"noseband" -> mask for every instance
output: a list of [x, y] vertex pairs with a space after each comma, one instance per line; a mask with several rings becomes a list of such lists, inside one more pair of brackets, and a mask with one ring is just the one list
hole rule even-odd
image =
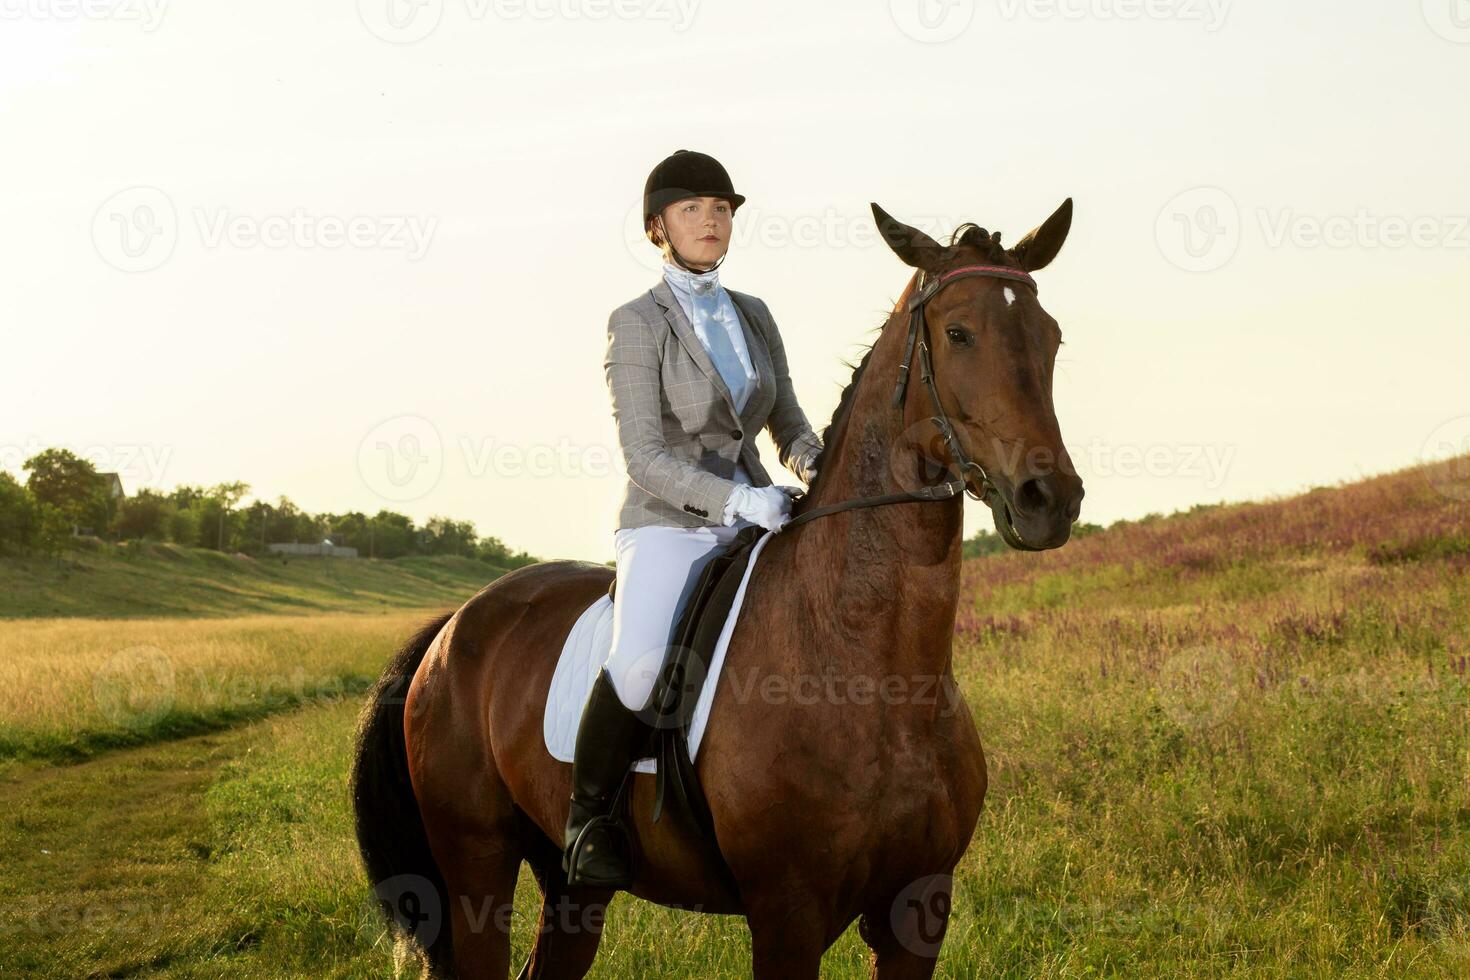
[[[988, 504], [995, 516], [997, 531], [1009, 546], [1018, 550], [1037, 551], [1041, 549], [1028, 545], [1013, 528], [1009, 506], [1001, 492], [979, 463], [969, 458], [958, 439], [957, 433], [941, 402], [932, 363], [927, 323], [924, 312], [926, 303], [949, 283], [961, 278], [984, 277], [1020, 282], [1039, 292], [1036, 281], [1026, 272], [1002, 266], [976, 265], [954, 269], [925, 284], [921, 269], [918, 289], [906, 305], [911, 318], [891, 405], [901, 411], [915, 354], [919, 358], [920, 379], [931, 396], [934, 413], [929, 419], [937, 426], [960, 472], [958, 478], [917, 490], [854, 499], [808, 511], [792, 518], [786, 526], [790, 527], [834, 513], [858, 508], [913, 501], [941, 501], [965, 493]], [[973, 490], [968, 478], [972, 470], [976, 475], [980, 491]]]

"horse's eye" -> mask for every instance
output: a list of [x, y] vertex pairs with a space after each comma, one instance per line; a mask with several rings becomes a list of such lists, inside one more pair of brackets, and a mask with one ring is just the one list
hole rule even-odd
[[971, 335], [967, 330], [954, 326], [946, 328], [946, 335], [952, 345], [959, 346], [969, 346], [972, 341]]

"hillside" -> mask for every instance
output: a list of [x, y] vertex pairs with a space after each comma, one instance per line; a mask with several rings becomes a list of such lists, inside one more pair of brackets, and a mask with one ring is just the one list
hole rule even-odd
[[90, 545], [69, 550], [60, 558], [0, 558], [0, 618], [33, 617], [210, 617], [268, 613], [345, 611], [458, 604], [505, 571], [485, 563], [460, 557], [410, 557], [382, 560], [301, 557], [261, 559], [166, 544], [121, 548], [94, 541]]
[[1008, 552], [965, 562], [964, 583], [978, 613], [1040, 615], [1051, 609], [1179, 607], [1248, 600], [1315, 587], [1331, 589], [1343, 603], [1356, 594], [1371, 595], [1396, 569], [1411, 578], [1463, 577], [1470, 566], [1470, 455], [1267, 501], [1198, 506], [1190, 511], [1140, 522], [1121, 522], [1077, 540], [1056, 551], [1034, 554]]
[[953, 665], [984, 743], [991, 778], [986, 815], [962, 872], [970, 898], [951, 940], [976, 952], [976, 975], [1282, 976], [1470, 976], [1470, 481], [1462, 458], [1263, 502], [1204, 507], [1166, 518], [1119, 524], [1044, 555], [1011, 553], [966, 561]]

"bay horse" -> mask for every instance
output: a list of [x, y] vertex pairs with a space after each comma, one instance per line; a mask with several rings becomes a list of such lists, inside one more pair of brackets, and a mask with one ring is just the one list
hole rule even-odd
[[[759, 980], [817, 978], [823, 953], [855, 919], [873, 954], [873, 976], [886, 980], [931, 977], [947, 923], [952, 876], [973, 835], [988, 784], [983, 750], [952, 671], [952, 638], [958, 605], [964, 493], [989, 502], [998, 529], [1012, 546], [1037, 551], [1065, 544], [1084, 490], [1064, 446], [1053, 407], [1052, 377], [1061, 331], [1039, 302], [1030, 273], [1049, 265], [1068, 235], [1072, 201], [1009, 250], [985, 229], [966, 223], [943, 245], [872, 205], [884, 242], [915, 272], [854, 373], [825, 432], [817, 477], [793, 511], [793, 522], [765, 544], [731, 638], [696, 763], [726, 868], [715, 874], [706, 855], [671, 820], [651, 821], [654, 776], [634, 774], [629, 797], [635, 846], [634, 896], [671, 907], [745, 916], [751, 933], [752, 973]], [[576, 618], [607, 590], [614, 570], [584, 561], [548, 561], [514, 570], [486, 586], [457, 610], [427, 623], [395, 656], [376, 685], [360, 718], [352, 780], [357, 836], [367, 871], [398, 940], [422, 958], [427, 976], [507, 977], [510, 967], [510, 914], [520, 866], [528, 862], [542, 892], [541, 916], [521, 978], [579, 978], [592, 967], [610, 891], [567, 887], [560, 863], [572, 768], [550, 757], [543, 740], [543, 713], [557, 657]], [[934, 475], [956, 472], [946, 494], [934, 492]], [[916, 348], [922, 384], [908, 379]]]

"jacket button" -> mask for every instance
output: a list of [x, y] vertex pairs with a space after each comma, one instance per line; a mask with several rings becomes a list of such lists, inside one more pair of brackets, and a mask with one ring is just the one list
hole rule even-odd
[[743, 435], [742, 431], [737, 429], [731, 432], [731, 438], [735, 440], [739, 440], [743, 438]]

